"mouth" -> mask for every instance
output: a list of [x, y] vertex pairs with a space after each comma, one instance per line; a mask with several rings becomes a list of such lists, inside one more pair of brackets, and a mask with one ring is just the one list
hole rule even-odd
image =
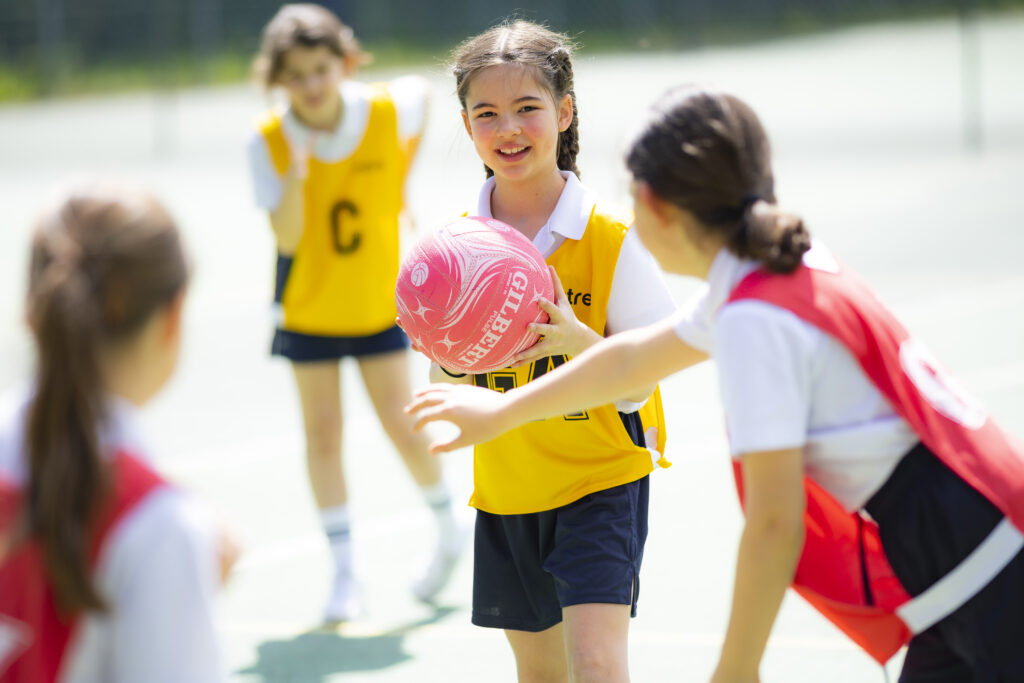
[[530, 151], [531, 147], [527, 146], [508, 146], [499, 148], [496, 151], [499, 157], [507, 161], [516, 161], [522, 158]]

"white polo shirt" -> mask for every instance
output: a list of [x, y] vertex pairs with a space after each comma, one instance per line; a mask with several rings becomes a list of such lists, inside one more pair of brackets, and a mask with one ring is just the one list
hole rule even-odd
[[[107, 538], [93, 576], [97, 589], [109, 602], [109, 613], [88, 612], [84, 617], [66, 651], [60, 680], [65, 683], [137, 683], [141, 681], [160, 683], [216, 683], [226, 680], [220, 655], [219, 638], [214, 627], [214, 602], [220, 581], [214, 525], [206, 509], [178, 489], [167, 487], [150, 494], [121, 520]], [[27, 474], [23, 448], [25, 426], [31, 390], [19, 389], [0, 398], [0, 476], [16, 485], [23, 485]], [[110, 419], [100, 434], [104, 452], [112, 454], [118, 446], [145, 460], [148, 451], [137, 427], [133, 409], [124, 401], [113, 401]]]
[[[675, 331], [685, 343], [709, 353], [715, 359], [733, 458], [752, 452], [804, 447], [805, 471], [850, 511], [860, 509], [888, 478], [899, 459], [920, 440], [867, 377], [851, 353], [838, 341], [786, 310], [762, 301], [744, 300], [724, 305], [736, 285], [759, 266], [756, 262], [739, 259], [723, 248], [713, 260], [706, 285], [682, 306], [675, 319]], [[815, 242], [804, 261], [832, 257], [824, 246]]]
[[[334, 164], [351, 156], [362, 140], [368, 125], [372, 93], [369, 85], [353, 80], [344, 80], [340, 86], [343, 111], [342, 118], [335, 130], [330, 132], [317, 132], [318, 137], [313, 152], [315, 159]], [[407, 140], [422, 135], [425, 126], [429, 87], [426, 80], [417, 76], [404, 76], [388, 82], [388, 90], [395, 104], [399, 139]], [[257, 130], [252, 133], [248, 143], [248, 156], [255, 201], [258, 207], [271, 211], [277, 207], [282, 193], [282, 181], [273, 164], [264, 136]], [[313, 131], [300, 122], [289, 107], [282, 118], [282, 128], [289, 147], [304, 146]]]
[[[634, 230], [630, 228], [623, 242], [615, 269], [606, 312], [608, 335], [647, 325], [671, 315], [677, 309], [662, 277], [660, 268], [652, 256], [642, 245]], [[596, 195], [584, 186], [573, 172], [560, 171], [566, 183], [558, 201], [548, 220], [535, 236], [532, 242], [547, 260], [566, 239], [578, 240], [582, 239], [597, 199]], [[491, 217], [491, 196], [496, 182], [492, 176], [483, 184], [478, 197], [475, 216]]]

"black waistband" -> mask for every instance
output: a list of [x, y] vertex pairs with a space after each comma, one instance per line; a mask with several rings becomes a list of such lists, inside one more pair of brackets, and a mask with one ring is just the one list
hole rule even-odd
[[883, 519], [891, 508], [903, 500], [908, 487], [919, 487], [935, 476], [942, 476], [947, 472], [956, 477], [945, 465], [941, 463], [923, 443], [919, 442], [904, 455], [882, 487], [876, 491], [863, 507], [876, 520]]

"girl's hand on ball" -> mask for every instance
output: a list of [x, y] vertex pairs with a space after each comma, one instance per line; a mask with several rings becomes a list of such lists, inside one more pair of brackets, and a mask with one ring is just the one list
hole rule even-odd
[[554, 303], [542, 298], [537, 303], [549, 316], [549, 323], [531, 323], [527, 329], [542, 336], [536, 343], [516, 356], [515, 368], [548, 356], [564, 354], [570, 356], [575, 356], [601, 340], [601, 336], [577, 319], [554, 268], [549, 266], [556, 300]]

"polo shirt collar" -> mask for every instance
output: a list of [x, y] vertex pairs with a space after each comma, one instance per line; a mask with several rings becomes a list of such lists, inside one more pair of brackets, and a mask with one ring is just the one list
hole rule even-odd
[[[546, 250], [540, 242], [545, 240], [554, 242], [557, 238], [580, 240], [583, 236], [596, 203], [596, 198], [591, 191], [584, 187], [576, 175], [569, 171], [559, 171], [566, 182], [558, 201], [547, 222], [539, 231], [534, 241], [543, 254]], [[491, 196], [496, 183], [493, 176], [483, 183], [478, 199], [476, 215], [491, 218]]]

